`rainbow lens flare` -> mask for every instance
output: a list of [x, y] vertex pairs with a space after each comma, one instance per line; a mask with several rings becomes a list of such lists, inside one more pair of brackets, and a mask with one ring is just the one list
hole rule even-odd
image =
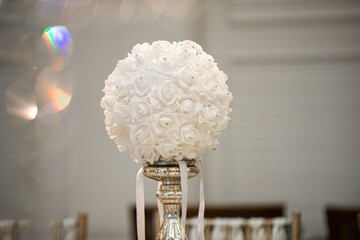
[[54, 70], [59, 71], [61, 70], [69, 64], [73, 49], [73, 44], [71, 35], [67, 27], [63, 26], [54, 26], [46, 29], [43, 34], [42, 38], [47, 47], [47, 50], [51, 58], [52, 65]]
[[45, 115], [52, 114], [59, 112], [67, 108], [70, 103], [72, 98], [73, 86], [72, 79], [69, 74], [65, 72], [67, 70], [59, 71], [55, 71], [51, 68], [47, 68], [42, 71], [38, 77], [36, 84], [36, 91], [37, 95], [38, 103], [41, 107], [39, 113], [40, 118]]

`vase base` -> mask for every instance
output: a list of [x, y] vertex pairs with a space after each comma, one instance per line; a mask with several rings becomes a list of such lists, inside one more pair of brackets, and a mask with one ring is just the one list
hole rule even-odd
[[161, 230], [158, 234], [156, 239], [159, 240], [182, 240], [181, 235], [181, 229], [179, 219], [175, 217], [169, 217], [165, 219], [161, 228]]

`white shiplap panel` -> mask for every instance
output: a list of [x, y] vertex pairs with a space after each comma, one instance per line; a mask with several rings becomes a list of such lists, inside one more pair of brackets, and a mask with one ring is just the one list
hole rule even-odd
[[352, 23], [360, 21], [360, 2], [353, 0], [340, 1], [334, 0], [327, 0], [329, 1], [319, 0], [304, 1], [298, 0], [274, 0], [270, 1], [258, 0], [253, 1], [233, 0], [227, 5], [228, 13], [227, 17], [230, 19], [231, 23], [240, 26], [254, 26], [273, 25], [277, 26], [288, 25], [296, 25], [319, 24], [327, 25], [333, 23]]
[[346, 126], [360, 126], [360, 113], [358, 114], [354, 113], [350, 119], [348, 116], [339, 115], [327, 116], [314, 116], [316, 115], [308, 116], [288, 116], [280, 115], [276, 116], [270, 115], [266, 116], [266, 122], [263, 116], [249, 116], [242, 115], [237, 118], [241, 118], [237, 121], [233, 121], [230, 123], [232, 127], [239, 128], [253, 128], [257, 129], [262, 128], [312, 128], [316, 127], [329, 128], [340, 128]]
[[326, 235], [325, 206], [329, 204], [348, 204], [352, 205], [360, 203], [360, 176], [358, 172], [360, 168], [360, 27], [360, 3], [353, 1], [230, 1], [227, 7], [221, 8], [221, 1], [210, 11], [207, 36], [210, 53], [221, 63], [226, 63], [221, 66], [229, 75], [228, 83], [234, 96], [231, 106], [234, 110], [227, 129], [223, 134], [216, 154], [209, 155], [206, 170], [209, 175], [205, 181], [210, 185], [207, 190], [219, 194], [208, 194], [216, 204], [251, 202], [283, 202], [288, 206], [288, 210], [300, 209], [303, 213], [304, 237]]

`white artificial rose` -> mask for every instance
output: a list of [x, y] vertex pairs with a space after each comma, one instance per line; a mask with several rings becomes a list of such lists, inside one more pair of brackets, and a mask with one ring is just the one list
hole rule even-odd
[[176, 80], [174, 81], [177, 86], [181, 88], [185, 91], [191, 91], [195, 88], [193, 87], [197, 82], [198, 73], [194, 71], [187, 67], [182, 67], [176, 74], [174, 78]]
[[113, 109], [113, 111], [117, 117], [118, 118], [124, 119], [128, 119], [130, 116], [130, 110], [127, 103], [124, 101], [120, 101], [116, 103], [115, 102]]
[[118, 62], [116, 68], [105, 81], [104, 96], [101, 101], [101, 106], [104, 110], [106, 129], [111, 139], [114, 139], [120, 151], [131, 150], [132, 155], [136, 161], [142, 164], [149, 163], [159, 160], [170, 160], [193, 159], [201, 162], [206, 149], [214, 149], [218, 143], [217, 139], [221, 131], [225, 129], [229, 119], [228, 114], [233, 110], [229, 107], [232, 97], [226, 84], [228, 78], [226, 74], [219, 70], [212, 56], [204, 52], [201, 46], [191, 41], [187, 40], [180, 42], [155, 41], [151, 44], [147, 43], [135, 45], [128, 57]]
[[193, 124], [189, 123], [186, 123], [180, 127], [180, 139], [182, 143], [189, 145], [195, 145], [196, 139], [196, 130]]
[[164, 84], [157, 87], [157, 91], [156, 95], [159, 101], [164, 105], [170, 105], [174, 103], [177, 97], [178, 89], [172, 82], [171, 80], [167, 80]]
[[193, 112], [195, 109], [195, 105], [193, 101], [193, 100], [185, 98], [179, 101], [179, 105], [182, 112], [185, 113]]
[[150, 101], [150, 104], [153, 109], [158, 110], [162, 109], [164, 106], [159, 100], [154, 97], [151, 97], [149, 101]]
[[211, 107], [206, 107], [204, 112], [203, 110], [204, 115], [205, 113], [205, 118], [210, 119], [208, 120], [213, 120], [217, 118], [219, 116], [219, 112], [218, 108], [217, 108], [213, 106], [209, 106]]
[[154, 161], [158, 160], [160, 155], [156, 152], [154, 151], [154, 147], [149, 145], [139, 145], [135, 147], [134, 150], [133, 156], [138, 163], [144, 164], [147, 162], [153, 163]]
[[[149, 74], [141, 73], [143, 74], [134, 74], [133, 73], [131, 82], [132, 88], [132, 93], [137, 95], [140, 96], [145, 96], [149, 91], [151, 89], [153, 80], [151, 75]], [[130, 95], [132, 95], [131, 93]]]
[[168, 141], [165, 140], [165, 141], [159, 143], [156, 147], [157, 152], [159, 153], [162, 159], [167, 160], [171, 160], [171, 158], [174, 158], [178, 153], [178, 149], [172, 142]]
[[130, 104], [130, 108], [128, 107], [129, 108], [131, 112], [130, 111], [131, 118], [134, 123], [134, 121], [136, 122], [137, 120], [147, 116], [152, 113], [152, 108], [151, 108], [149, 103], [143, 99], [139, 98], [138, 99], [131, 102]]
[[116, 118], [113, 112], [108, 111], [104, 111], [105, 119], [105, 123], [107, 126], [111, 126], [116, 122]]
[[125, 80], [127, 78], [120, 77], [118, 78], [113, 80], [113, 81], [112, 85], [111, 90], [114, 94], [115, 95], [119, 97], [125, 97], [129, 95], [129, 82]]
[[126, 151], [129, 146], [130, 146], [130, 142], [128, 138], [127, 138], [125, 134], [124, 133], [124, 137], [118, 137], [115, 139], [115, 143], [116, 143], [118, 148], [120, 152], [122, 152]]
[[165, 137], [172, 138], [172, 142], [178, 140], [179, 136], [178, 134], [179, 130], [180, 123], [179, 121], [179, 117], [177, 113], [169, 113], [163, 112], [165, 113], [160, 113], [154, 116], [153, 119], [152, 124], [152, 128], [155, 134], [160, 137]]
[[156, 141], [156, 136], [153, 131], [151, 125], [142, 123], [137, 125], [130, 131], [130, 141], [135, 145], [141, 144], [141, 143], [145, 144], [154, 145], [154, 144]]

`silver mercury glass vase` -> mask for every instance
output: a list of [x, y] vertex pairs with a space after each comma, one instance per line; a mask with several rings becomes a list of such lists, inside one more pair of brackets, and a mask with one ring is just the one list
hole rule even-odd
[[[161, 181], [161, 186], [159, 192], [157, 193], [157, 197], [163, 205], [164, 211], [164, 220], [160, 229], [160, 231], [157, 235], [157, 240], [184, 240], [181, 236], [181, 229], [179, 217], [179, 210], [181, 205], [182, 199], [182, 195], [180, 174], [180, 170], [179, 165], [177, 161], [158, 161], [151, 164], [146, 164], [144, 168], [144, 175], [149, 178], [153, 179], [157, 181]], [[196, 176], [199, 172], [199, 168], [195, 160], [185, 160], [187, 166], [187, 170], [188, 178]]]

